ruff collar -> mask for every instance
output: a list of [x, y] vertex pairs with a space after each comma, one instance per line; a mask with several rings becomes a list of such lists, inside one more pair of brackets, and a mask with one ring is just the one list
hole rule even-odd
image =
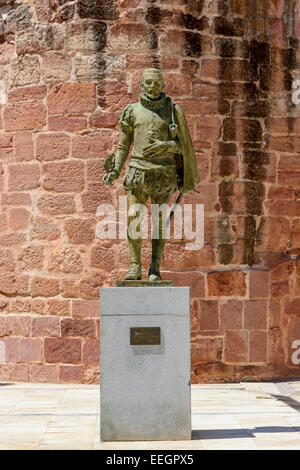
[[160, 109], [166, 105], [170, 99], [171, 98], [166, 97], [165, 93], [161, 93], [159, 98], [155, 100], [148, 98], [146, 94], [142, 93], [140, 96], [140, 101], [143, 106], [148, 109], [152, 110], [156, 110]]

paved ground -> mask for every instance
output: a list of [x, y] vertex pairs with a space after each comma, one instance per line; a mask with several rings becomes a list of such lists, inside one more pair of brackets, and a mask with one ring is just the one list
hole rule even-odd
[[92, 385], [57, 385], [0, 383], [0, 450], [9, 449], [102, 449], [110, 450], [127, 449], [282, 449], [300, 449], [300, 381], [265, 383], [207, 384], [192, 386], [192, 420], [193, 434], [192, 441], [100, 443], [99, 438], [99, 387]]

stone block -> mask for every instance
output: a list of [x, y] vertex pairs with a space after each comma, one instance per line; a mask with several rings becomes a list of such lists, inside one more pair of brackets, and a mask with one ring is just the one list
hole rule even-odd
[[[101, 375], [100, 379], [101, 389], [101, 439], [105, 441], [130, 440], [171, 440], [191, 438], [190, 404], [190, 345], [189, 288], [159, 287], [119, 287], [119, 288], [101, 288], [101, 342], [100, 365]], [[132, 345], [130, 339], [130, 328], [160, 327], [160, 344], [148, 344]]]

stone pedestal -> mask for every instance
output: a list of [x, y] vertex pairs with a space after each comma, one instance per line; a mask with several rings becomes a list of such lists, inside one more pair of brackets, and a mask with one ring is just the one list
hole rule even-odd
[[165, 440], [191, 439], [190, 364], [190, 334], [189, 287], [116, 287], [114, 288], [102, 288], [100, 305], [101, 319], [100, 356], [100, 406], [101, 440], [106, 441]]

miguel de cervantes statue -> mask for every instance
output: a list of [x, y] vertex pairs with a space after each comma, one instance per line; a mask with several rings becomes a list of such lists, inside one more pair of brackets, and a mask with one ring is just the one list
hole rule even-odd
[[[167, 204], [172, 193], [178, 190], [183, 194], [195, 188], [199, 181], [199, 177], [195, 155], [187, 123], [182, 109], [163, 93], [164, 83], [162, 74], [160, 70], [151, 68], [144, 70], [141, 87], [143, 92], [140, 96], [140, 101], [126, 106], [121, 115], [119, 123], [121, 130], [121, 134], [116, 151], [105, 160], [104, 167], [107, 172], [103, 178], [103, 182], [108, 185], [118, 178], [127, 159], [132, 143], [133, 147], [131, 158], [128, 163], [129, 168], [126, 174], [123, 185], [128, 192], [130, 215], [130, 207], [134, 204], [140, 204], [145, 205], [149, 196], [152, 204]], [[148, 273], [148, 281], [161, 281], [160, 264], [166, 241], [162, 234], [160, 218], [159, 223], [159, 239], [152, 239], [152, 258]], [[124, 280], [141, 280], [141, 252], [142, 238], [132, 239], [128, 230], [127, 236], [131, 261], [129, 270]], [[135, 216], [129, 216], [128, 220], [129, 224]]]

